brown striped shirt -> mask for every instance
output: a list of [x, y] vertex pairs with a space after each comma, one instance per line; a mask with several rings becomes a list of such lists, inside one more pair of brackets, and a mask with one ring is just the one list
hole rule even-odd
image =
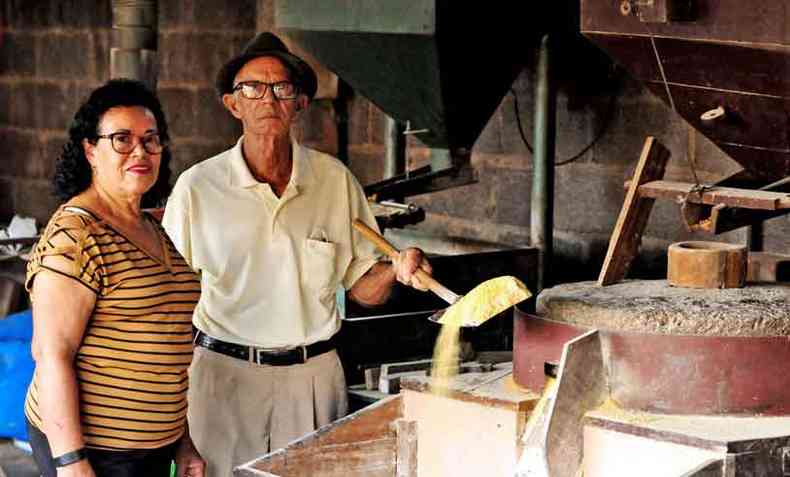
[[[62, 206], [53, 216], [34, 250], [28, 265], [27, 287], [30, 292], [35, 275], [44, 270], [72, 278], [96, 293], [95, 307], [86, 328], [75, 361], [80, 398], [82, 431], [88, 447], [111, 449], [146, 449], [162, 447], [177, 440], [183, 433], [186, 420], [188, 378], [187, 369], [192, 358], [191, 317], [200, 293], [199, 280], [155, 221], [163, 252], [163, 261], [153, 257], [108, 224], [83, 209]], [[28, 391], [25, 407], [26, 416], [37, 428], [43, 429], [37, 400], [39, 395], [49, 391], [38, 387], [34, 376]]]

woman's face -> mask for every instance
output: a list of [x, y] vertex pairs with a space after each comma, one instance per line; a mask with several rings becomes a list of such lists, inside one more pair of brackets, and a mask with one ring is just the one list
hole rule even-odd
[[[86, 157], [92, 168], [92, 185], [118, 198], [134, 198], [138, 200], [153, 186], [157, 179], [161, 160], [161, 151], [153, 153], [147, 151], [142, 142], [146, 142], [149, 150], [156, 150], [156, 136], [158, 132], [156, 120], [152, 112], [146, 108], [138, 106], [121, 106], [108, 109], [99, 121], [98, 134], [102, 136], [112, 135], [116, 138], [105, 137], [98, 139], [95, 145], [87, 141], [83, 142]], [[129, 148], [131, 144], [135, 147], [129, 152], [124, 153], [115, 150]]]

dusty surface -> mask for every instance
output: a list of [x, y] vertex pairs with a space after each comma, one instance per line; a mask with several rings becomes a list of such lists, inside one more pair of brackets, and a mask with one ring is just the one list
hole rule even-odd
[[[496, 366], [492, 372], [480, 373], [473, 372], [456, 375], [449, 380], [445, 396], [454, 399], [476, 402], [485, 406], [500, 407], [508, 409], [521, 409], [526, 406], [531, 408], [540, 396], [529, 391], [522, 390], [508, 384], [512, 371], [512, 363], [503, 363]], [[419, 392], [430, 392], [431, 380], [430, 376], [410, 376], [402, 379], [401, 388]]]
[[748, 285], [739, 289], [694, 289], [670, 287], [665, 280], [632, 280], [605, 287], [598, 286], [596, 282], [582, 282], [560, 285], [543, 291], [537, 298], [537, 313], [547, 319], [594, 328], [627, 332], [681, 335], [716, 336], [748, 336], [757, 337], [790, 335], [790, 286], [773, 283]]
[[586, 414], [586, 416], [604, 421], [612, 421], [632, 426], [663, 433], [684, 435], [722, 445], [732, 442], [752, 441], [756, 440], [782, 438], [790, 436], [790, 417], [765, 417], [761, 416], [747, 417], [721, 416], [696, 416], [657, 414], [619, 408], [613, 401], [609, 400], [600, 407]]

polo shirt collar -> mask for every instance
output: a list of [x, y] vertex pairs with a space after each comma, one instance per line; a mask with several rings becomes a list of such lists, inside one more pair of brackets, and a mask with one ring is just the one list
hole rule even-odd
[[[252, 175], [244, 159], [242, 151], [242, 147], [243, 135], [230, 151], [230, 172], [229, 177], [231, 186], [237, 186], [243, 188], [251, 188], [261, 183]], [[311, 151], [292, 140], [292, 154], [293, 162], [290, 183], [297, 187], [308, 185], [313, 179], [313, 171], [310, 161], [310, 157]]]
[[310, 159], [311, 154], [311, 150], [299, 144], [294, 140], [292, 140], [292, 152], [293, 164], [291, 182], [294, 185], [298, 188], [308, 185], [313, 179], [313, 170]]
[[251, 173], [243, 157], [242, 147], [243, 135], [237, 142], [235, 146], [230, 151], [230, 160], [229, 164], [230, 172], [229, 177], [231, 186], [237, 186], [243, 188], [250, 188], [260, 184]]

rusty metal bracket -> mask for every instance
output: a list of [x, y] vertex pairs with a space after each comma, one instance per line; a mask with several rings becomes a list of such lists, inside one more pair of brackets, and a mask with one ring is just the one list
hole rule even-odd
[[696, 6], [694, 0], [623, 0], [619, 7], [621, 15], [626, 16], [637, 16], [642, 23], [666, 23], [678, 21], [694, 21]]
[[758, 224], [770, 219], [790, 213], [790, 209], [784, 209], [768, 211], [764, 210], [758, 210], [728, 206], [724, 204], [711, 205], [694, 203], [683, 201], [680, 208], [681, 216], [688, 231], [695, 232], [704, 232], [716, 235], [734, 230], [743, 227]]

